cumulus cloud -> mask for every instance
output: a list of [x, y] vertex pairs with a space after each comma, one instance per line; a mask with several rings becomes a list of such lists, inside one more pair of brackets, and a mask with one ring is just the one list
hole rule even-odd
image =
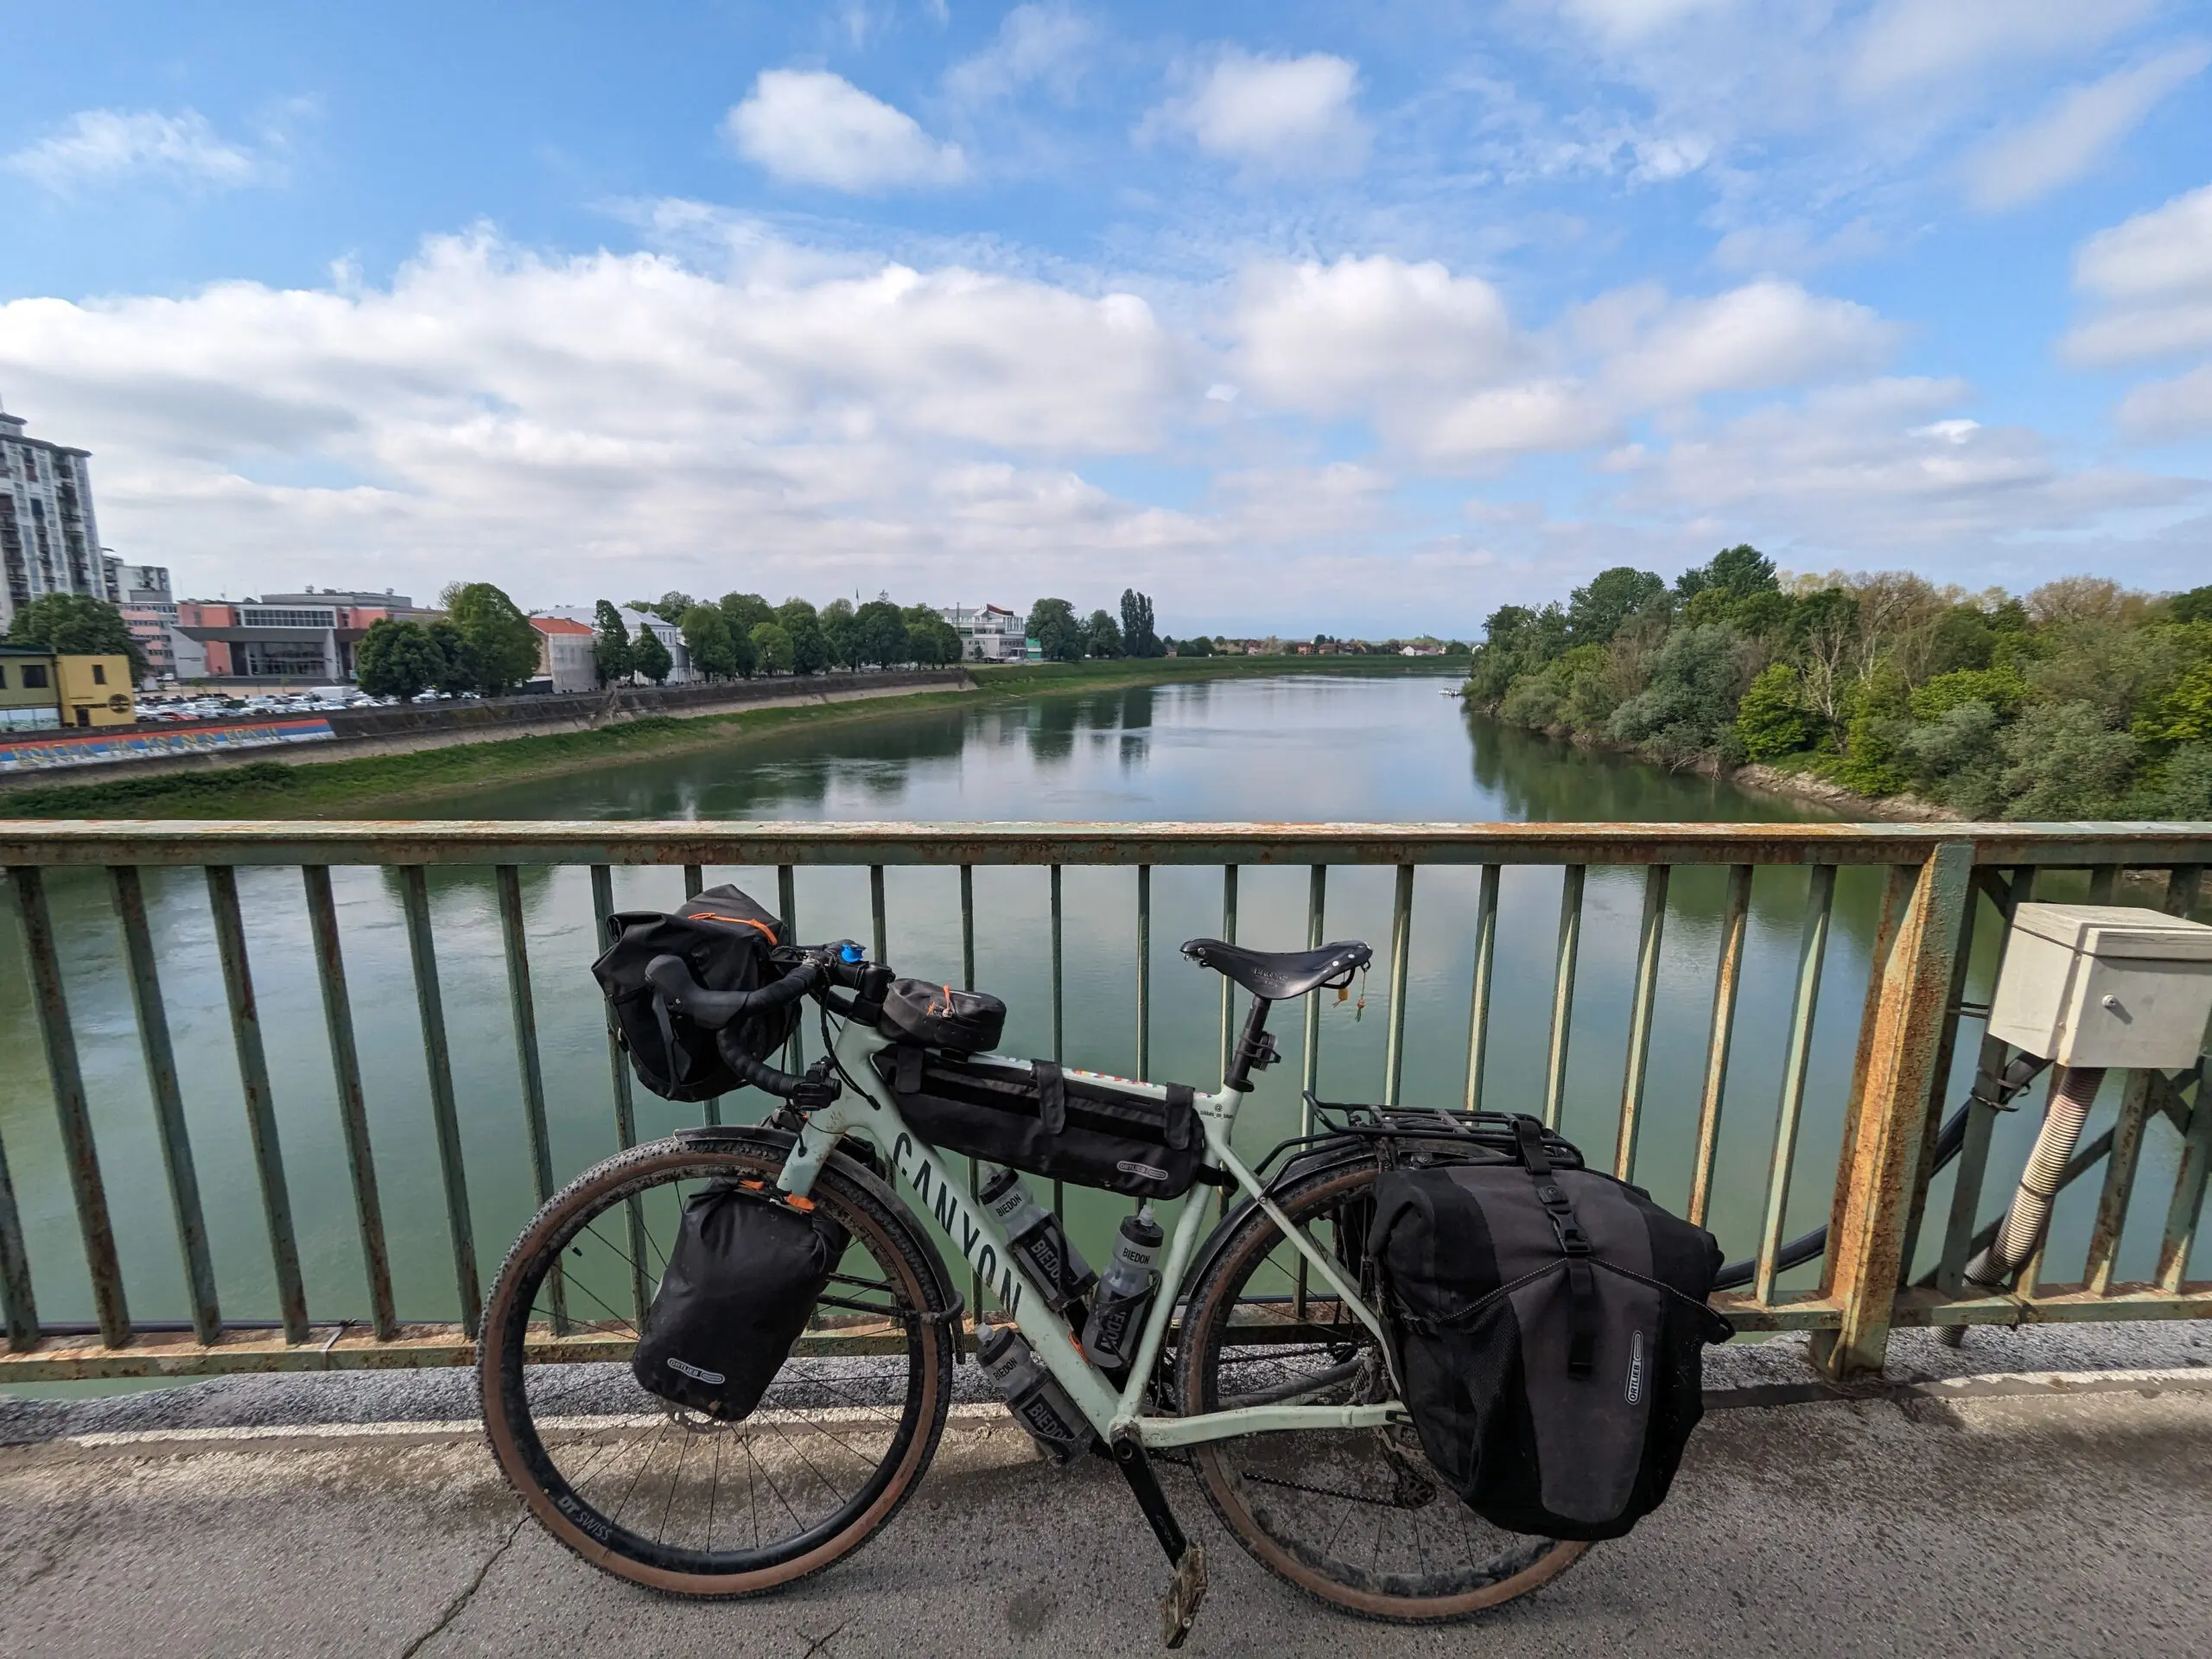
[[[2090, 237], [2075, 255], [2075, 287], [2101, 302], [2098, 312], [2070, 331], [2063, 344], [2064, 354], [2073, 362], [2097, 365], [2170, 359], [2212, 348], [2212, 186], [2205, 186]], [[2212, 362], [2176, 378], [2139, 386], [2123, 398], [2117, 413], [2124, 431], [2153, 440], [2212, 428]]]
[[902, 187], [931, 187], [956, 183], [967, 174], [967, 160], [959, 145], [934, 139], [910, 116], [829, 72], [783, 69], [760, 73], [750, 94], [730, 111], [722, 125], [726, 137], [739, 153], [784, 181], [863, 194]]
[[2064, 93], [2037, 120], [1998, 136], [1967, 158], [1964, 172], [1968, 203], [1982, 212], [1995, 212], [2021, 207], [2085, 175], [2144, 120], [2154, 106], [2212, 62], [2212, 48], [2195, 42]]
[[1676, 302], [1655, 316], [1607, 366], [1607, 377], [1633, 406], [1659, 406], [1683, 403], [1714, 392], [1757, 390], [1826, 379], [1872, 368], [1891, 352], [1900, 331], [1869, 308], [1852, 302], [1814, 296], [1793, 283], [1764, 279], [1710, 298]]
[[55, 131], [0, 159], [0, 165], [55, 194], [69, 194], [84, 188], [110, 186], [133, 177], [156, 177], [205, 188], [228, 189], [269, 181], [274, 172], [266, 159], [248, 148], [223, 139], [202, 114], [188, 108], [175, 115], [157, 111], [95, 109], [76, 112]]
[[1007, 14], [994, 41], [983, 50], [954, 66], [946, 77], [946, 90], [957, 100], [971, 104], [1009, 97], [1033, 85], [1042, 85], [1062, 99], [1071, 96], [1097, 45], [1098, 31], [1093, 22], [1064, 0], [1041, 0], [1017, 6]]
[[1355, 106], [1359, 79], [1356, 63], [1321, 53], [1290, 59], [1252, 56], [1233, 48], [1225, 51], [1185, 94], [1154, 110], [1140, 129], [1141, 135], [1162, 130], [1185, 133], [1206, 154], [1238, 163], [1254, 172], [1286, 172], [1302, 168], [1339, 172], [1355, 170], [1363, 162], [1370, 135]]

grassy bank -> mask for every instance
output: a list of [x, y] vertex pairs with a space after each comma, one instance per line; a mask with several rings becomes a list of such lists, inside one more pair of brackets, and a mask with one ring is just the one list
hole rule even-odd
[[[784, 733], [978, 702], [977, 693], [945, 690], [824, 704], [797, 704], [684, 719], [654, 715], [589, 731], [531, 736], [321, 762], [257, 761], [237, 766], [42, 786], [0, 794], [0, 817], [268, 818], [388, 815], [399, 807], [460, 791], [602, 768], [631, 761], [717, 748]], [[1465, 671], [1465, 659], [1228, 658], [1089, 663], [973, 670], [983, 702], [1012, 702], [1043, 692], [1075, 692], [1172, 682], [1332, 671], [1367, 675]]]

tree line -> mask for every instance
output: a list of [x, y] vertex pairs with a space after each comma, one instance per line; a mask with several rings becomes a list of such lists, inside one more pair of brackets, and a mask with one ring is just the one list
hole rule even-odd
[[1516, 726], [1624, 747], [1673, 767], [1759, 763], [1817, 776], [1871, 798], [1910, 794], [1979, 819], [2212, 818], [2212, 585], [2168, 596], [2133, 592], [2105, 577], [2069, 576], [2018, 597], [1996, 588], [1974, 594], [1901, 571], [1783, 577], [1758, 549], [1739, 544], [1669, 582], [1627, 565], [1604, 571], [1560, 604], [1501, 607], [1491, 614], [1465, 690], [1470, 702]]
[[[1100, 607], [1086, 618], [1078, 618], [1072, 602], [1058, 597], [1036, 601], [1028, 617], [1027, 635], [1038, 641], [1041, 655], [1047, 661], [1071, 662], [1090, 658], [1140, 658], [1165, 657], [1173, 641], [1165, 640], [1156, 632], [1154, 607], [1148, 595], [1126, 588], [1120, 599], [1118, 617]], [[1201, 639], [1184, 641], [1175, 648], [1180, 655], [1205, 656], [1214, 654], [1211, 642]]]
[[[656, 601], [631, 601], [629, 609], [652, 614], [677, 627], [694, 671], [712, 680], [772, 673], [815, 674], [834, 668], [937, 667], [959, 661], [960, 637], [942, 615], [927, 605], [899, 607], [886, 595], [857, 605], [841, 597], [820, 607], [796, 597], [773, 607], [759, 594], [728, 593], [717, 601], [699, 601], [673, 590]], [[636, 675], [660, 683], [672, 667], [664, 645], [646, 627], [630, 638], [613, 602], [601, 600], [595, 608], [594, 661], [601, 684], [618, 683]]]

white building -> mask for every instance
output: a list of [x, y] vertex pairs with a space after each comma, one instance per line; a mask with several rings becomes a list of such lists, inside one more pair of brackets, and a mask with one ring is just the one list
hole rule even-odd
[[46, 594], [67, 592], [119, 601], [100, 547], [86, 467], [90, 452], [26, 436], [24, 419], [0, 410], [0, 633], [5, 633], [18, 609]]
[[533, 613], [529, 620], [538, 633], [540, 652], [537, 676], [553, 693], [563, 695], [594, 691], [599, 688], [594, 651], [596, 636], [589, 624], [563, 617]]
[[[619, 613], [632, 640], [641, 628], [650, 628], [667, 648], [673, 665], [665, 683], [669, 684], [686, 683], [699, 677], [693, 672], [680, 628], [654, 614], [619, 607]], [[537, 615], [580, 622], [596, 631], [596, 607], [550, 607], [538, 611]]]
[[979, 609], [956, 606], [939, 608], [941, 614], [961, 639], [963, 661], [1017, 662], [1036, 659], [1042, 655], [1026, 637], [1026, 619], [1014, 612], [988, 603]]

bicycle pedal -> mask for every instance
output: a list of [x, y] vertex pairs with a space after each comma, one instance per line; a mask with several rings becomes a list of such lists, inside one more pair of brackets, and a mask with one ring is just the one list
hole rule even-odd
[[1161, 1600], [1162, 1631], [1165, 1646], [1171, 1650], [1180, 1649], [1190, 1632], [1209, 1585], [1204, 1546], [1192, 1541], [1178, 1562], [1167, 1592]]

